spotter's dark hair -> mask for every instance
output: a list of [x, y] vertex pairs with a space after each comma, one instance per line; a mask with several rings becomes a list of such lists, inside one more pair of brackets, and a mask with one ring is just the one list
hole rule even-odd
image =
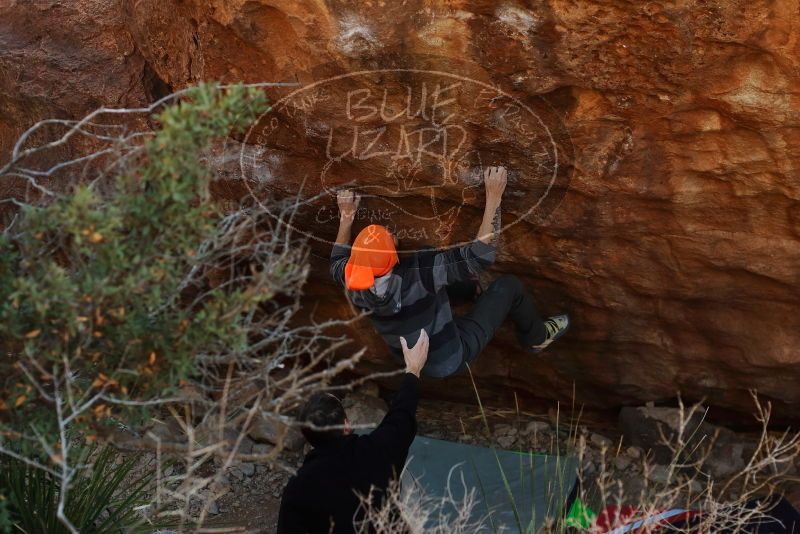
[[[299, 420], [303, 423], [309, 423], [316, 427], [339, 426], [345, 424], [346, 414], [344, 408], [339, 400], [329, 393], [316, 393], [309, 399], [300, 412]], [[316, 430], [303, 425], [301, 429], [304, 436], [309, 443], [315, 447], [331, 439], [343, 435], [343, 428], [324, 430]]]

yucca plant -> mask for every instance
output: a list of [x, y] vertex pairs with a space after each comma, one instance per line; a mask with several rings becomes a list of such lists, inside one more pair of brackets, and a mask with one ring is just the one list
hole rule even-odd
[[[153, 531], [154, 525], [136, 511], [150, 503], [147, 494], [152, 488], [152, 469], [141, 475], [131, 473], [140, 456], [132, 455], [121, 458], [121, 453], [110, 446], [93, 446], [84, 446], [78, 453], [78, 460], [75, 465], [81, 466], [73, 476], [64, 505], [64, 513], [79, 532], [109, 533]], [[19, 531], [31, 534], [68, 534], [69, 530], [57, 517], [62, 485], [62, 481], [51, 473], [10, 457], [3, 457], [0, 461], [0, 494], [4, 495], [12, 531]]]

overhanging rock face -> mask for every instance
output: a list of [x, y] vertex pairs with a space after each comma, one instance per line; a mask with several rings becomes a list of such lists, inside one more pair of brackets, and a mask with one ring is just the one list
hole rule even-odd
[[[518, 351], [512, 332], [504, 330], [473, 368], [482, 392], [504, 398], [514, 391], [567, 400], [575, 387], [578, 401], [607, 406], [673, 397], [677, 393], [749, 413], [751, 387], [773, 400], [784, 416], [800, 414], [800, 14], [794, 0], [702, 3], [573, 1], [489, 2], [466, 0], [446, 6], [422, 1], [378, 3], [155, 0], [100, 2], [82, 0], [63, 4], [11, 2], [0, 9], [0, 149], [6, 155], [15, 136], [39, 118], [80, 116], [101, 104], [134, 106], [202, 80], [298, 82], [300, 86], [268, 91], [276, 107], [250, 133], [230, 143], [228, 167], [236, 171], [216, 188], [220, 196], [298, 195], [313, 197], [299, 212], [295, 227], [309, 235], [316, 255], [308, 302], [319, 301], [315, 317], [352, 315], [340, 291], [327, 281], [325, 256], [336, 230], [335, 189], [351, 184], [368, 196], [358, 222], [392, 224], [408, 248], [466, 241], [476, 232], [482, 205], [481, 168], [502, 162], [511, 169], [496, 271], [515, 273], [524, 280], [545, 313], [569, 311], [575, 320], [570, 334], [536, 358]], [[370, 348], [368, 369], [393, 367], [386, 351], [364, 320], [351, 334]], [[472, 389], [464, 377], [433, 386], [439, 396], [468, 398]]]

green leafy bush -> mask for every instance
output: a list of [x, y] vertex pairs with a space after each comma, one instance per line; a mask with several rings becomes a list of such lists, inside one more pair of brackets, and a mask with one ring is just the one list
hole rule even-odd
[[[110, 442], [125, 447], [158, 449], [183, 465], [181, 473], [159, 478], [159, 510], [182, 524], [202, 524], [209, 504], [200, 494], [215, 478], [199, 474], [214, 455], [230, 464], [242, 439], [256, 423], [277, 425], [276, 446], [259, 459], [270, 463], [281, 454], [290, 411], [316, 390], [343, 387], [332, 380], [355, 365], [364, 350], [342, 357], [336, 350], [348, 342], [343, 335], [327, 331], [342, 322], [313, 323], [296, 317], [308, 271], [308, 246], [295, 235], [290, 223], [298, 199], [267, 199], [224, 207], [210, 195], [212, 179], [220, 175], [233, 152], [225, 148], [269, 109], [263, 92], [256, 87], [203, 85], [165, 97], [153, 119], [157, 129], [142, 128], [141, 110], [98, 110], [79, 121], [42, 121], [23, 134], [8, 164], [0, 166], [0, 178], [23, 177], [32, 195], [1, 206], [17, 205], [0, 232], [0, 454], [18, 457], [59, 485], [57, 496], [64, 505], [82, 472], [75, 458], [80, 442]], [[69, 130], [56, 141], [49, 141], [52, 125]], [[193, 507], [199, 498], [203, 503], [199, 519]], [[0, 522], [5, 509], [0, 498]]]
[[[195, 369], [198, 355], [233, 350], [246, 344], [248, 330], [242, 326], [241, 315], [272, 296], [246, 283], [221, 287], [186, 286], [202, 244], [214, 236], [223, 214], [209, 197], [210, 172], [202, 157], [215, 139], [240, 132], [268, 108], [263, 92], [239, 86], [222, 89], [213, 85], [203, 85], [183, 93], [179, 102], [153, 116], [160, 128], [137, 146], [127, 146], [126, 158], [134, 163], [104, 180], [81, 184], [49, 201], [24, 205], [14, 226], [0, 234], [0, 428], [0, 448], [12, 448], [41, 462], [57, 464], [65, 457], [65, 430], [82, 432], [87, 439], [93, 440], [111, 420], [135, 421], [147, 415], [151, 401], [168, 397]], [[252, 275], [250, 282], [267, 275]]]

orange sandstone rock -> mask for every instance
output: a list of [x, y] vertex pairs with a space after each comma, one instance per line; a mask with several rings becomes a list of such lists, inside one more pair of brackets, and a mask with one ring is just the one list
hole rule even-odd
[[[359, 2], [176, 0], [33, 2], [11, 0], [0, 7], [0, 154], [7, 154], [17, 136], [39, 118], [78, 117], [100, 105], [137, 106], [201, 80], [244, 81], [297, 81], [307, 87], [334, 74], [374, 71], [286, 99], [247, 136], [231, 142], [232, 150], [250, 159], [241, 169], [234, 163], [215, 191], [234, 200], [255, 191], [278, 195], [323, 194], [296, 222], [310, 236], [316, 257], [308, 298], [321, 303], [316, 315], [347, 316], [352, 313], [338, 289], [327, 281], [326, 257], [336, 221], [335, 200], [326, 193], [349, 183], [376, 197], [368, 198], [359, 223], [388, 221], [402, 231], [405, 246], [442, 245], [470, 238], [477, 229], [483, 192], [474, 176], [484, 164], [506, 163], [512, 171], [503, 214], [503, 230], [495, 272], [512, 272], [523, 278], [545, 313], [569, 311], [575, 319], [571, 333], [538, 357], [519, 352], [510, 329], [502, 331], [473, 369], [484, 395], [509, 398], [512, 391], [567, 401], [576, 387], [578, 401], [604, 407], [671, 398], [676, 394], [741, 411], [751, 411], [748, 389], [754, 388], [774, 402], [780, 415], [797, 419], [800, 408], [800, 16], [796, 1], [622, 2], [592, 0]], [[386, 349], [365, 324], [350, 333], [371, 350], [363, 370], [393, 368]], [[467, 377], [429, 386], [442, 396], [471, 398]], [[406, 88], [418, 113], [424, 84], [427, 112], [388, 120], [404, 111]], [[448, 74], [469, 78], [447, 94]], [[275, 103], [292, 92], [287, 89], [268, 91]], [[438, 83], [440, 107], [429, 107]], [[373, 72], [400, 67], [409, 71]]]

